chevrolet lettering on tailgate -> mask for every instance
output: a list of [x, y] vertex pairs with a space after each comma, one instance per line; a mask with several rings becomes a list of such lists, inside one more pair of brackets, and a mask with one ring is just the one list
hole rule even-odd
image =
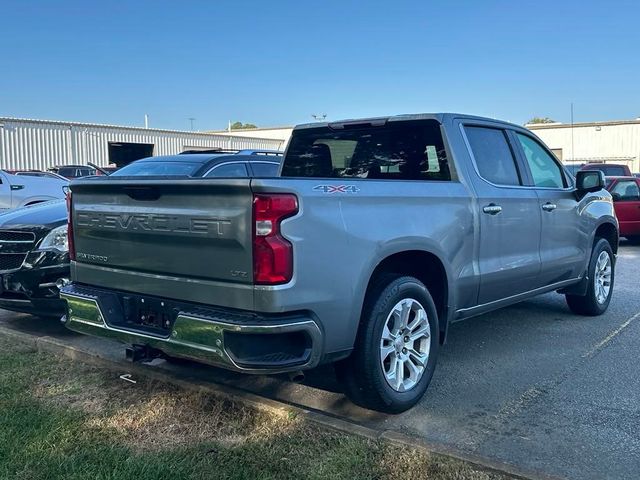
[[225, 232], [225, 227], [231, 224], [231, 220], [214, 217], [196, 217], [174, 216], [159, 214], [124, 214], [100, 212], [76, 212], [75, 221], [79, 227], [85, 227], [126, 231], [141, 231], [196, 234], [214, 236], [223, 236]]

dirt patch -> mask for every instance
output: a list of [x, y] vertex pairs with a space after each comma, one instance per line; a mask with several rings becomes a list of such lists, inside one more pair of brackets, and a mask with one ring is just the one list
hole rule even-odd
[[52, 375], [35, 383], [32, 390], [32, 395], [50, 405], [81, 409], [87, 416], [87, 426], [91, 428], [109, 429], [118, 434], [127, 445], [138, 451], [155, 450], [185, 446], [198, 442], [213, 442], [228, 446], [240, 445], [248, 441], [281, 435], [301, 423], [285, 414], [268, 414], [252, 410], [242, 405], [217, 398], [211, 394], [185, 391], [168, 384], [143, 379], [134, 384], [120, 380], [117, 376], [89, 367], [83, 367], [80, 371], [59, 369]]

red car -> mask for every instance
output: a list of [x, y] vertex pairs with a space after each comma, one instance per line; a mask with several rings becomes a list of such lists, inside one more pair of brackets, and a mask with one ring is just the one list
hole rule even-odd
[[625, 176], [623, 177], [611, 177], [607, 178], [607, 189], [613, 196], [615, 212], [619, 222], [620, 236], [626, 237], [632, 244], [640, 244], [640, 178], [632, 176]]
[[632, 176], [631, 170], [627, 165], [623, 164], [617, 164], [595, 163], [586, 163], [581, 166], [579, 170], [598, 170], [603, 172], [605, 176]]

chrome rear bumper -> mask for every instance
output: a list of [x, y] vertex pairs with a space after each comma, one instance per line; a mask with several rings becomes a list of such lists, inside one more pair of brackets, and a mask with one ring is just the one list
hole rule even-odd
[[[196, 309], [202, 313], [195, 314], [185, 310], [178, 313], [169, 336], [163, 337], [138, 330], [124, 329], [110, 324], [108, 315], [113, 315], [113, 311], [105, 310], [101, 305], [101, 290], [71, 284], [61, 288], [60, 297], [67, 302], [67, 315], [62, 319], [66, 327], [80, 333], [112, 339], [131, 345], [144, 345], [160, 351], [168, 355], [188, 359], [245, 373], [279, 373], [312, 368], [318, 364], [321, 357], [322, 334], [316, 322], [312, 318], [286, 316], [281, 319], [271, 317], [267, 319], [247, 314], [246, 319], [237, 320], [240, 315], [236, 312], [229, 312], [228, 320], [224, 319], [224, 310], [215, 310], [215, 315], [207, 315], [203, 309]], [[298, 334], [308, 339], [308, 347], [304, 347], [305, 356], [281, 360], [276, 364], [239, 357], [224, 344], [229, 334], [234, 335], [234, 344], [241, 342], [258, 342], [270, 336]], [[114, 295], [113, 291], [106, 294]], [[274, 353], [271, 357], [278, 356]]]

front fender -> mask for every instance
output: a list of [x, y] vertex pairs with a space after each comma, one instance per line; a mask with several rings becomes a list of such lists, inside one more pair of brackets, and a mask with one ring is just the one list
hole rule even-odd
[[[608, 191], [602, 191], [600, 192], [592, 193], [585, 196], [580, 202], [578, 206], [578, 212], [582, 220], [583, 225], [588, 226], [587, 230], [589, 234], [589, 244], [593, 246], [596, 233], [600, 227], [606, 224], [611, 224], [615, 229], [617, 238], [619, 235], [619, 224], [616, 216], [612, 198]], [[617, 251], [617, 243], [614, 247], [614, 251]], [[587, 266], [590, 257], [586, 259]]]
[[613, 227], [616, 233], [615, 244], [612, 246], [615, 254], [617, 251], [617, 243], [619, 239], [619, 224], [616, 217], [611, 195], [608, 192], [604, 191], [588, 195], [579, 202], [578, 211], [582, 219], [582, 223], [588, 233], [588, 242], [589, 247], [588, 252], [584, 261], [583, 269], [584, 275], [579, 283], [563, 289], [558, 293], [578, 295], [581, 296], [586, 294], [589, 283], [588, 269], [593, 247], [597, 233], [602, 227], [610, 225]]

